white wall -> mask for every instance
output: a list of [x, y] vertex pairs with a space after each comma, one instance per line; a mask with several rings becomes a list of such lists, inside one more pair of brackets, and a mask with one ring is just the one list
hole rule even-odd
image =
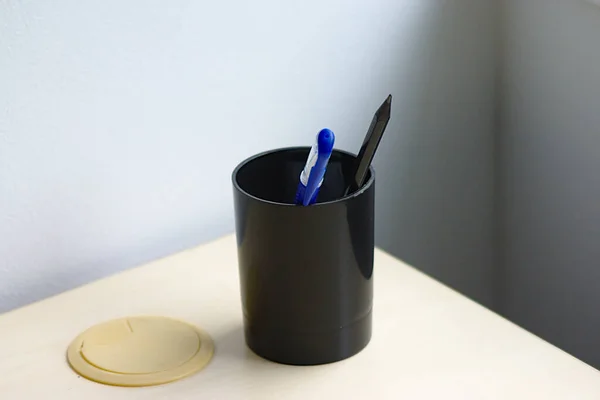
[[502, 311], [512, 320], [596, 367], [600, 366], [598, 301], [600, 285], [600, 45], [600, 8], [584, 1], [546, 0], [511, 0], [506, 2], [504, 53], [505, 57], [504, 77], [502, 155], [502, 191], [504, 199], [504, 235], [505, 255], [502, 286]]
[[337, 147], [357, 151], [374, 110], [389, 92], [394, 94], [394, 114], [376, 162], [378, 175], [377, 241], [387, 249], [484, 301], [490, 300], [491, 254], [491, 176], [493, 39], [488, 35], [493, 19], [493, 0], [386, 0], [351, 2], [341, 0], [286, 2], [273, 0], [202, 2], [115, 1], [89, 2], [61, 1], [0, 2], [0, 312], [233, 231], [230, 173], [238, 161], [261, 150], [290, 145], [308, 145], [315, 131], [327, 125], [337, 133]]

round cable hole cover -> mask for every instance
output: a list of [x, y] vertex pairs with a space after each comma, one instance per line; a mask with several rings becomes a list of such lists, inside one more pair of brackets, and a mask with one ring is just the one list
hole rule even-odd
[[201, 329], [184, 322], [164, 317], [152, 316], [139, 316], [108, 321], [91, 327], [74, 339], [67, 351], [67, 359], [72, 369], [83, 377], [99, 383], [118, 386], [147, 386], [163, 384], [181, 379], [199, 371], [207, 365], [214, 352], [214, 345], [210, 336]]

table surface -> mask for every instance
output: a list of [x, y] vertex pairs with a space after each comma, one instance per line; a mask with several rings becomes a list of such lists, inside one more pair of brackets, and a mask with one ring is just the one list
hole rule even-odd
[[[324, 366], [298, 367], [281, 365], [261, 359], [246, 348], [243, 339], [237, 269], [236, 239], [231, 235], [212, 242], [101, 280], [0, 316], [0, 399], [171, 399], [349, 399], [360, 398], [383, 399], [600, 399], [600, 372], [380, 250], [375, 253], [374, 333], [370, 345], [355, 357]], [[147, 388], [123, 388], [98, 384], [77, 376], [65, 361], [66, 348], [75, 336], [90, 326], [109, 319], [142, 314], [168, 316], [185, 320], [206, 329], [215, 340], [216, 352], [210, 364], [201, 372], [177, 382]]]

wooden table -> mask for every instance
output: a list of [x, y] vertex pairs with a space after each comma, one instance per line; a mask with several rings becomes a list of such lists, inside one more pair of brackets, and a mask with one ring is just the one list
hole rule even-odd
[[[370, 345], [361, 353], [345, 361], [322, 366], [302, 367], [278, 365], [257, 357], [245, 347], [242, 330], [235, 241], [232, 235], [90, 284], [0, 316], [0, 398], [8, 400], [51, 399], [147, 399], [362, 399], [589, 399], [600, 400], [600, 373], [596, 370], [380, 250], [375, 251], [375, 269], [374, 335]], [[213, 360], [203, 371], [186, 379], [166, 385], [142, 388], [122, 388], [98, 384], [77, 376], [64, 361], [66, 348], [75, 336], [90, 326], [109, 319], [140, 314], [162, 315], [183, 319], [208, 331], [215, 340], [216, 350]]]

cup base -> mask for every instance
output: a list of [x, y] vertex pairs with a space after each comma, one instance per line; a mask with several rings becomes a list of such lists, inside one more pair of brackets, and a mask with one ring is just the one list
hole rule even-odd
[[354, 356], [365, 348], [370, 341], [372, 332], [372, 310], [367, 315], [349, 325], [339, 329], [321, 332], [292, 332], [274, 329], [261, 329], [252, 324], [248, 319], [244, 319], [244, 328], [246, 344], [256, 354], [261, 357], [274, 362], [291, 365], [317, 365], [335, 362]]

